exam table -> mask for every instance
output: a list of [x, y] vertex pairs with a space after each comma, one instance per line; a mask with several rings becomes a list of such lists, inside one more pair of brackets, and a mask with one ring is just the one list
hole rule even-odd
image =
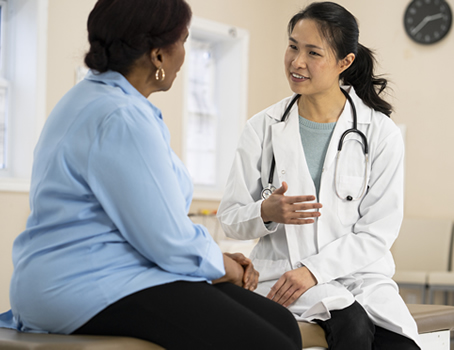
[[[66, 335], [44, 334], [22, 333], [10, 329], [0, 328], [0, 349], [5, 350], [118, 350], [122, 349], [135, 350], [162, 350], [163, 348], [155, 344], [137, 339], [124, 337], [102, 336]], [[450, 331], [454, 329], [454, 306], [438, 305], [424, 305], [414, 304], [408, 306], [410, 311], [417, 323], [423, 347], [423, 350], [450, 350]], [[318, 325], [301, 322], [299, 324], [303, 340], [303, 349], [321, 350], [327, 348], [324, 332]]]

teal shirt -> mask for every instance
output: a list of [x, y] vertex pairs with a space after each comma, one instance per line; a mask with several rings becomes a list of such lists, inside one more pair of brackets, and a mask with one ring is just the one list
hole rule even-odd
[[305, 155], [310, 174], [315, 185], [317, 197], [318, 197], [320, 186], [321, 175], [326, 154], [332, 134], [334, 130], [336, 123], [317, 123], [306, 119], [300, 116], [299, 119], [299, 124], [300, 134]]

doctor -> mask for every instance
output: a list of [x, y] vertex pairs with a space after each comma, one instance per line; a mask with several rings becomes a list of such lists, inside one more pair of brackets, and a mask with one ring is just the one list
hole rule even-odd
[[[292, 18], [288, 27], [289, 38], [285, 56], [285, 72], [294, 96], [283, 100], [259, 113], [249, 120], [240, 141], [225, 193], [218, 212], [218, 217], [227, 236], [237, 239], [260, 239], [250, 258], [261, 275], [257, 292], [289, 308], [299, 320], [317, 322], [324, 328], [330, 349], [419, 349], [417, 328], [392, 279], [395, 267], [390, 249], [398, 234], [403, 214], [403, 166], [404, 148], [400, 131], [390, 119], [391, 106], [378, 95], [386, 88], [387, 81], [373, 75], [374, 58], [370, 50], [358, 43], [359, 30], [354, 16], [341, 6], [330, 2], [311, 4]], [[357, 118], [357, 130], [345, 133], [353, 127]], [[342, 138], [342, 149], [338, 156], [339, 143]]]

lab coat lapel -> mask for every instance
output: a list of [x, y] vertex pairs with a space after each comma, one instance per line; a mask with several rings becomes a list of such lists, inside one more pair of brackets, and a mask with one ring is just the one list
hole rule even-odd
[[299, 131], [298, 110], [296, 104], [290, 112], [287, 120], [284, 122], [277, 123], [272, 126], [272, 142], [273, 150], [276, 162], [276, 171], [275, 176], [278, 176], [280, 182], [275, 182], [277, 188], [285, 181], [289, 186], [286, 196], [287, 195], [315, 194], [315, 187], [308, 169]]
[[[325, 158], [324, 167], [325, 170], [330, 168], [333, 164], [337, 155], [339, 142], [342, 135], [345, 131], [353, 127], [353, 114], [352, 107], [347, 100], [344, 108], [337, 122], [334, 130], [331, 139]], [[357, 128], [367, 135], [367, 127], [371, 122], [371, 109], [367, 107], [357, 95], [353, 87], [348, 87], [344, 86], [343, 88], [348, 91], [351, 98], [355, 106], [357, 114]], [[356, 138], [362, 142], [359, 136], [354, 133], [350, 133], [346, 139], [351, 138]]]
[[334, 129], [327, 151], [325, 158], [324, 165], [324, 169], [328, 169], [333, 163], [336, 157], [338, 149], [339, 141], [343, 133], [347, 130], [353, 128], [353, 123], [352, 110], [350, 105], [347, 100], [344, 109], [339, 118]]
[[[278, 176], [279, 182], [275, 181], [275, 186], [279, 187], [284, 180], [289, 186], [286, 195], [291, 196], [305, 194], [311, 194], [315, 195], [315, 186], [313, 182], [307, 165], [299, 131], [299, 118], [296, 103], [288, 117], [287, 121], [277, 123], [272, 126], [272, 144], [276, 162], [276, 171], [275, 176]], [[301, 257], [299, 250], [301, 243], [301, 233], [297, 229], [298, 226], [290, 225], [286, 225], [285, 229], [287, 245], [289, 252], [290, 263], [293, 268], [296, 267]]]

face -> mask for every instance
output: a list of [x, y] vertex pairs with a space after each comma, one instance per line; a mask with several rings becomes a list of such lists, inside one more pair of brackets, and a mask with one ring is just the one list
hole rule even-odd
[[184, 32], [178, 41], [171, 47], [167, 49], [163, 50], [162, 59], [162, 67], [165, 72], [165, 78], [162, 82], [161, 90], [166, 91], [170, 89], [180, 69], [184, 62], [185, 56], [185, 49], [184, 45], [188, 37], [189, 33], [187, 28], [185, 28]]
[[325, 93], [339, 87], [339, 76], [342, 71], [346, 69], [344, 60], [337, 61], [334, 52], [325, 39], [320, 35], [318, 27], [315, 21], [310, 19], [303, 19], [296, 24], [289, 38], [289, 42], [285, 55], [285, 72], [291, 88], [294, 93], [310, 96]]

